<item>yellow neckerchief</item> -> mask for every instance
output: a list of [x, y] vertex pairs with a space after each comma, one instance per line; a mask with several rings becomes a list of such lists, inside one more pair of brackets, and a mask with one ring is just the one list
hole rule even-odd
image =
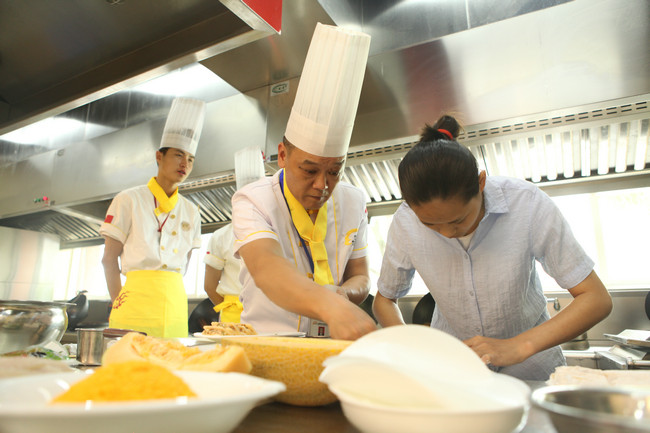
[[292, 194], [287, 185], [286, 176], [283, 176], [283, 190], [290, 212], [293, 223], [301, 238], [306, 241], [309, 247], [314, 265], [314, 281], [319, 285], [334, 284], [334, 282], [328, 262], [328, 257], [324, 242], [327, 232], [327, 202], [319, 210], [314, 224], [305, 209]]
[[167, 195], [154, 177], [152, 177], [148, 183], [147, 186], [154, 196], [159, 204], [155, 211], [156, 217], [163, 213], [167, 213], [171, 211], [176, 205], [178, 201], [178, 189], [175, 190], [171, 197], [168, 197]]

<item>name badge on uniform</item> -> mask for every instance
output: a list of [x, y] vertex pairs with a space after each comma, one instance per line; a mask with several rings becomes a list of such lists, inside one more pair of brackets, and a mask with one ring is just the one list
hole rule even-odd
[[307, 337], [327, 338], [331, 337], [330, 336], [328, 324], [319, 320], [310, 318], [308, 324], [308, 330]]

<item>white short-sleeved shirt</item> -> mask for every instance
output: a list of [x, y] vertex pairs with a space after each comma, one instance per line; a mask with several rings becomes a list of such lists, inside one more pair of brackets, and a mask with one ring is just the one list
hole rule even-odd
[[241, 289], [241, 285], [239, 281], [240, 263], [240, 259], [234, 257], [233, 253], [234, 243], [234, 237], [231, 223], [215, 231], [211, 237], [209, 242], [207, 251], [203, 262], [212, 268], [223, 271], [216, 291], [222, 296], [229, 295], [239, 295]]
[[[393, 299], [405, 296], [410, 289], [414, 270], [419, 273], [436, 302], [431, 326], [447, 332], [463, 340], [478, 335], [503, 339], [513, 337], [547, 320], [549, 316], [540, 280], [536, 272], [535, 261], [539, 261], [547, 272], [565, 289], [573, 288], [587, 277], [593, 269], [594, 263], [585, 253], [574, 237], [568, 224], [550, 198], [533, 184], [522, 180], [502, 177], [488, 177], [484, 191], [486, 214], [475, 231], [466, 251], [457, 239], [449, 239], [422, 224], [407, 204], [403, 203], [395, 214], [389, 232], [377, 290], [384, 296]], [[503, 368], [502, 372], [524, 378], [545, 380], [555, 367], [565, 362], [560, 350], [556, 347], [540, 353], [519, 365]]]
[[[310, 264], [300, 244], [300, 239], [293, 225], [279, 182], [280, 171], [272, 177], [268, 177], [248, 185], [237, 191], [233, 197], [233, 225], [235, 237], [235, 257], [241, 246], [260, 239], [269, 238], [279, 242], [285, 257], [306, 275], [311, 274]], [[332, 195], [327, 201], [328, 223], [325, 245], [328, 253], [328, 261], [334, 282], [337, 286], [342, 283], [344, 271], [349, 260], [367, 256], [367, 219], [366, 200], [361, 190], [347, 183], [339, 182]], [[259, 332], [298, 331], [307, 332], [307, 320], [276, 305], [256, 286], [243, 260], [240, 278], [242, 284], [241, 300], [244, 306], [241, 321], [252, 325]]]
[[[124, 246], [121, 256], [121, 272], [125, 274], [134, 270], [164, 270], [185, 273], [188, 253], [192, 249], [201, 247], [201, 233], [200, 216], [197, 206], [180, 195], [176, 206], [169, 212], [156, 217], [154, 211], [156, 207], [153, 195], [147, 186], [143, 185], [125, 190], [117, 194], [108, 209], [106, 218], [99, 231], [101, 235], [110, 237], [121, 242]], [[162, 225], [162, 231], [158, 231]]]

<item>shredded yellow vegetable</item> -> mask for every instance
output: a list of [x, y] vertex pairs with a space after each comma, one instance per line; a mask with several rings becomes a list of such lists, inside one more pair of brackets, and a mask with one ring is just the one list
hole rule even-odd
[[164, 367], [145, 361], [129, 361], [127, 362], [117, 363], [98, 368], [92, 375], [72, 385], [69, 390], [54, 398], [52, 403], [73, 402], [84, 402], [89, 400], [99, 402], [135, 400], [166, 399], [185, 396], [194, 398], [196, 395], [183, 380]]

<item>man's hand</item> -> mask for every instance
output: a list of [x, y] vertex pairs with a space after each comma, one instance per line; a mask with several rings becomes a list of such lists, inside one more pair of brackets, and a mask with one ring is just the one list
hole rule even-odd
[[335, 339], [350, 340], [355, 340], [377, 329], [375, 322], [371, 317], [360, 308], [348, 300], [343, 296], [337, 296], [329, 303], [330, 309], [324, 313], [324, 321], [328, 324], [330, 332], [330, 336]]

